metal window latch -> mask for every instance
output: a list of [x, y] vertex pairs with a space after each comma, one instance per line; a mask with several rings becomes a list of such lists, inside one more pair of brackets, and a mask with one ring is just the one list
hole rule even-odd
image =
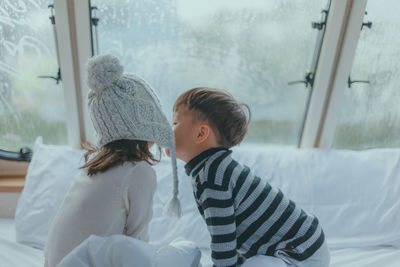
[[369, 21], [365, 23], [362, 23], [361, 30], [362, 30], [364, 26], [365, 26], [370, 29], [372, 28], [372, 23], [373, 22]]
[[288, 82], [288, 85], [292, 85], [300, 83], [304, 83], [307, 88], [309, 85], [313, 86], [314, 78], [314, 74], [313, 72], [309, 72], [307, 73], [306, 74], [304, 80], [300, 80]]
[[[53, 32], [54, 36], [55, 44], [57, 58], [57, 62], [58, 66], [60, 66], [59, 61], [60, 63], [59, 56], [59, 52], [57, 40], [56, 25], [55, 27], [56, 21], [55, 23], [54, 9], [54, 5], [49, 3], [48, 8], [52, 9], [51, 10], [51, 15], [49, 18], [51, 22], [53, 28]], [[39, 78], [54, 79], [58, 85], [61, 80], [62, 82], [61, 71], [60, 67], [58, 67], [57, 77], [47, 75], [37, 76]]]
[[351, 88], [351, 85], [354, 83], [365, 83], [370, 84], [370, 81], [366, 80], [351, 80], [351, 77], [349, 76], [347, 84], [348, 84], [348, 88]]
[[92, 24], [95, 26], [99, 25], [98, 24], [99, 18], [96, 17], [96, 11], [99, 9], [95, 6], [92, 6], [91, 9], [92, 12], [93, 10], [93, 17], [91, 19]]
[[[370, 29], [372, 28], [372, 22], [370, 21], [366, 22], [363, 22], [361, 26], [361, 30], [362, 30], [364, 26]], [[366, 10], [365, 13], [366, 16], [368, 14]]]
[[318, 22], [312, 22], [311, 25], [313, 29], [315, 29], [322, 30], [323, 28], [326, 24], [327, 17], [328, 13], [328, 10], [323, 9], [322, 12], [323, 13], [325, 13], [325, 17], [324, 21]]
[[94, 40], [93, 41], [94, 43], [92, 47], [92, 51], [94, 55], [98, 55], [99, 53], [99, 42], [98, 27], [99, 19], [97, 15], [98, 8], [95, 6], [91, 6], [90, 8], [91, 24], [94, 29], [94, 35], [92, 35]]
[[324, 25], [325, 25], [325, 22], [312, 22], [312, 28], [315, 29], [322, 30]]
[[56, 82], [56, 84], [60, 84], [58, 83], [62, 80], [61, 75], [61, 71], [59, 67], [58, 70], [57, 75], [56, 77], [52, 76], [36, 76], [39, 78], [54, 79]]

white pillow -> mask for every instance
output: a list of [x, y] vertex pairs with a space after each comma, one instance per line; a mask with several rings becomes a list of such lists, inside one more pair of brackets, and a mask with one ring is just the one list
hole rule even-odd
[[330, 248], [365, 247], [381, 245], [400, 246], [400, 178], [400, 149], [374, 149], [362, 151], [332, 150], [281, 148], [257, 146], [245, 146], [238, 149], [233, 153], [233, 157], [251, 167], [253, 172], [278, 187], [290, 198], [307, 211], [317, 216], [321, 223], [327, 238]]
[[[278, 187], [291, 199], [308, 212], [316, 215], [321, 223], [331, 248], [362, 247], [381, 245], [388, 245], [400, 247], [400, 191], [400, 149], [377, 149], [362, 151], [299, 149], [287, 147], [270, 147], [262, 145], [244, 145], [233, 149], [233, 158], [249, 166], [252, 172], [272, 185]], [[158, 183], [154, 201], [154, 215], [150, 225], [150, 242], [157, 244], [167, 244], [177, 237], [181, 237], [194, 242], [201, 248], [209, 248], [210, 240], [206, 225], [198, 212], [192, 192], [191, 179], [184, 173], [183, 162], [178, 163], [180, 185], [179, 197], [181, 201], [184, 216], [180, 220], [162, 216], [163, 206], [170, 196], [172, 179], [169, 160], [164, 160], [155, 167], [157, 174]]]
[[[303, 150], [281, 147], [253, 146], [244, 146], [234, 149], [233, 158], [249, 166], [255, 174], [281, 189], [286, 195], [306, 210], [317, 215], [325, 231], [330, 247], [361, 247], [379, 245], [387, 245], [400, 246], [400, 234], [397, 230], [400, 223], [400, 166], [400, 149], [377, 149], [359, 152], [332, 150]], [[75, 150], [66, 147], [43, 145], [40, 138], [35, 143], [34, 154], [28, 172], [25, 187], [18, 204], [15, 218], [17, 241], [42, 249], [47, 238], [47, 233], [54, 217], [77, 172], [77, 168], [83, 164], [83, 151]], [[184, 172], [184, 163], [179, 161], [178, 166], [180, 182], [179, 193], [183, 211], [183, 217], [179, 219], [162, 216], [162, 211], [171, 194], [172, 181], [170, 160], [166, 157], [155, 167], [158, 183], [154, 199], [154, 213], [149, 232], [151, 244], [166, 245], [178, 237], [195, 242], [200, 248], [209, 248], [210, 238], [207, 228], [197, 209], [192, 192], [191, 179]]]
[[46, 241], [49, 229], [56, 214], [78, 171], [78, 169], [83, 163], [83, 151], [77, 150], [62, 146], [44, 145], [40, 136], [35, 142], [33, 152], [33, 156], [27, 174], [24, 188], [19, 199], [16, 210], [15, 219], [16, 241], [36, 248], [43, 249]]

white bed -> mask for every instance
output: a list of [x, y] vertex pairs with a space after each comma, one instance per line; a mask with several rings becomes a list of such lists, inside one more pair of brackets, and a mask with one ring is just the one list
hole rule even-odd
[[36, 266], [44, 267], [44, 262], [43, 251], [38, 249], [33, 248], [22, 244], [17, 243], [15, 237], [15, 233], [14, 220], [8, 219], [0, 219], [0, 267], [38, 267]]
[[[255, 173], [280, 189], [293, 200], [309, 212], [317, 215], [324, 229], [331, 252], [331, 266], [336, 267], [348, 266], [353, 267], [400, 267], [400, 168], [400, 150], [372, 150], [360, 152], [345, 151], [298, 150], [285, 148], [243, 147], [234, 151], [234, 157], [252, 168]], [[30, 267], [43, 266], [43, 251], [20, 243], [43, 248], [46, 239], [48, 228], [71, 182], [71, 170], [77, 169], [82, 154], [60, 147], [44, 145], [40, 143], [35, 148], [35, 153], [29, 169], [26, 184], [18, 204], [15, 220], [0, 219], [0, 267]], [[183, 210], [183, 217], [179, 219], [162, 216], [163, 207], [170, 195], [171, 173], [169, 160], [164, 160], [155, 166], [157, 177], [157, 188], [154, 198], [154, 215], [149, 227], [150, 243], [157, 245], [166, 245], [178, 237], [194, 242], [202, 251], [201, 264], [205, 267], [211, 266], [210, 252], [207, 248], [211, 242], [205, 223], [198, 212], [192, 194], [190, 178], [184, 174], [182, 161], [178, 164], [180, 183], [180, 197]]]
[[[0, 219], [0, 267], [42, 267], [44, 259], [42, 250], [32, 248], [28, 246], [17, 243], [15, 239], [14, 221], [10, 219]], [[376, 267], [380, 266], [389, 267], [396, 267], [400, 266], [400, 250], [390, 247], [376, 247], [374, 248], [352, 248], [332, 250], [331, 253], [332, 258], [331, 265], [333, 267], [343, 267], [347, 266], [356, 267]], [[212, 265], [208, 250], [202, 249], [202, 266], [207, 267]]]

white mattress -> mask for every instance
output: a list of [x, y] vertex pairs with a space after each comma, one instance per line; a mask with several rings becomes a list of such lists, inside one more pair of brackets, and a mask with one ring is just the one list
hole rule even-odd
[[0, 219], [0, 267], [44, 267], [44, 262], [43, 251], [36, 249], [20, 244], [15, 241], [15, 234], [14, 221], [9, 219]]
[[[331, 251], [331, 267], [374, 267], [379, 266], [392, 267], [396, 267], [400, 266], [400, 249], [396, 249], [391, 247], [378, 247], [376, 248], [359, 248], [339, 249]], [[15, 238], [14, 221], [9, 219], [0, 219], [0, 267], [43, 267], [44, 263], [43, 251], [26, 246], [15, 242]], [[202, 250], [202, 263], [203, 267], [207, 267], [212, 266], [210, 255], [210, 251], [206, 250]]]
[[334, 267], [344, 266], [365, 267], [376, 267], [380, 266], [389, 267], [396, 267], [400, 266], [400, 249], [396, 249], [392, 247], [380, 247], [376, 248], [354, 248], [333, 250], [331, 253], [331, 266]]
[[[377, 248], [359, 248], [339, 249], [331, 250], [331, 263], [330, 267], [400, 267], [400, 249], [396, 249], [391, 247], [379, 247]], [[202, 250], [202, 258], [201, 262], [203, 267], [211, 267], [212, 264], [210, 256], [211, 254], [209, 250]]]

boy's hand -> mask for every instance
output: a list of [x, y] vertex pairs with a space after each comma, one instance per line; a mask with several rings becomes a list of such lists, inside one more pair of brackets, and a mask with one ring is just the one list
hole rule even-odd
[[171, 153], [169, 149], [165, 149], [165, 152], [168, 157], [171, 157]]

